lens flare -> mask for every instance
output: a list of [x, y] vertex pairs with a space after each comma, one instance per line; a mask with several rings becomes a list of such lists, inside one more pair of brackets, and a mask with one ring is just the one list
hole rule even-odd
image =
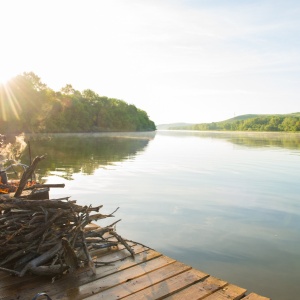
[[3, 121], [7, 121], [9, 117], [9, 116], [13, 115], [16, 119], [20, 119], [20, 117], [19, 113], [21, 109], [21, 107], [17, 99], [11, 90], [8, 83], [4, 84], [0, 84], [0, 110], [1, 118]]

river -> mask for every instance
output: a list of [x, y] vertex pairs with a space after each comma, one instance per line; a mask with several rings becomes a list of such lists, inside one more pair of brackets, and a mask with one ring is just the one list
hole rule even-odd
[[[51, 183], [65, 183], [65, 189], [52, 189], [50, 196], [54, 198], [67, 196], [81, 204], [104, 205], [102, 212], [109, 213], [120, 207], [114, 216], [123, 220], [117, 224], [117, 232], [126, 238], [143, 243], [166, 255], [227, 281], [276, 300], [298, 299], [300, 292], [299, 280], [300, 268], [300, 135], [296, 134], [168, 131], [158, 131], [154, 133], [122, 133], [45, 135], [29, 138], [33, 156], [47, 154], [47, 159], [40, 163], [38, 173], [39, 179]], [[110, 219], [99, 223], [105, 225], [115, 221]], [[22, 160], [26, 160], [28, 154], [24, 152]]]

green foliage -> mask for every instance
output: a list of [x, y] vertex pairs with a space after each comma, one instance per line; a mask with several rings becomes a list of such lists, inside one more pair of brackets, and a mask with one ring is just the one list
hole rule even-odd
[[51, 133], [66, 132], [90, 132], [113, 131], [150, 131], [157, 130], [154, 122], [149, 119], [147, 113], [121, 100], [109, 98], [101, 96], [89, 89], [84, 90], [82, 93], [74, 89], [69, 83], [58, 92], [53, 91], [44, 84], [38, 76], [31, 72], [17, 76], [5, 85], [0, 86], [0, 129], [3, 134], [26, 132], [30, 133], [45, 132]]
[[280, 115], [245, 115], [224, 121], [220, 122], [206, 123], [196, 124], [191, 126], [183, 127], [173, 127], [172, 129], [194, 130], [207, 131], [211, 130], [226, 131], [275, 131], [293, 132], [300, 131], [300, 113], [292, 113], [294, 114]]

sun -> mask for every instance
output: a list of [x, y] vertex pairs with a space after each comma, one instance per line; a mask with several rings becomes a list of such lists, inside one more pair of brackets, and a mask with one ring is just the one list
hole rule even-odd
[[0, 84], [5, 85], [13, 76], [13, 74], [11, 73], [6, 72], [2, 72], [1, 68], [0, 71]]
[[13, 65], [11, 65], [11, 61], [6, 57], [0, 57], [0, 84], [4, 85], [5, 84], [11, 79], [17, 75], [18, 71], [18, 67]]

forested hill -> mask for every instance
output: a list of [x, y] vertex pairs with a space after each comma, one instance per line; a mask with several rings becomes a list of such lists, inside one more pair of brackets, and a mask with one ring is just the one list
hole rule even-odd
[[89, 132], [114, 131], [152, 131], [156, 129], [154, 122], [150, 120], [146, 112], [136, 107], [121, 100], [100, 96], [88, 88], [82, 92], [77, 91], [69, 84], [57, 92], [51, 89], [44, 84], [36, 74], [31, 72], [19, 75], [12, 79], [6, 85], [0, 85], [0, 132], [3, 134], [27, 132], [28, 133]]
[[209, 130], [232, 131], [278, 131], [293, 132], [300, 131], [300, 113], [293, 113], [289, 114], [263, 115], [250, 114], [238, 116], [224, 121], [219, 122], [205, 123], [196, 124], [189, 126], [176, 126], [169, 128], [176, 130], [196, 130], [205, 131]]

